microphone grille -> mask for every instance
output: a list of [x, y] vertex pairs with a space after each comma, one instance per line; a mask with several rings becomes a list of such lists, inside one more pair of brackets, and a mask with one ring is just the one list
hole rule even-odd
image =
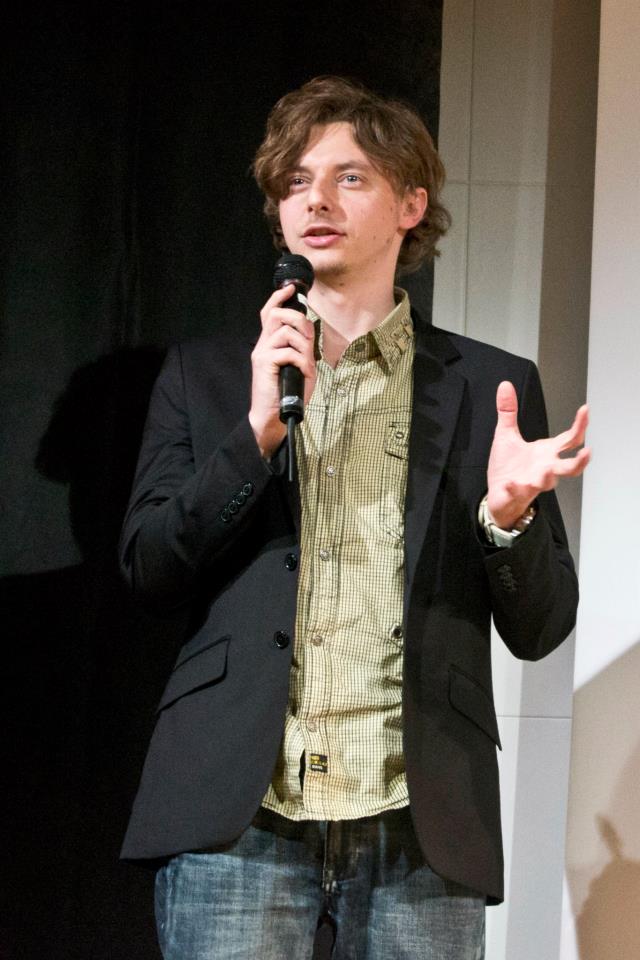
[[291, 254], [284, 254], [277, 262], [275, 266], [273, 282], [274, 288], [278, 289], [287, 282], [293, 281], [297, 281], [305, 285], [307, 289], [312, 286], [314, 278], [313, 266], [307, 258], [301, 255]]

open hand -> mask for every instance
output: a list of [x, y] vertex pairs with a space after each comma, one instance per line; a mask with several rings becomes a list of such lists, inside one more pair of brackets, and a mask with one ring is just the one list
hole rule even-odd
[[[581, 476], [590, 458], [590, 449], [582, 447], [588, 422], [588, 409], [586, 405], [580, 407], [570, 428], [554, 437], [528, 442], [523, 439], [517, 424], [518, 404], [515, 388], [509, 381], [503, 381], [498, 387], [496, 401], [498, 418], [490, 454], [487, 474], [488, 486], [487, 505], [494, 520], [500, 528], [511, 529], [539, 493], [553, 489], [560, 477]], [[582, 446], [574, 456], [565, 457], [559, 455]]]

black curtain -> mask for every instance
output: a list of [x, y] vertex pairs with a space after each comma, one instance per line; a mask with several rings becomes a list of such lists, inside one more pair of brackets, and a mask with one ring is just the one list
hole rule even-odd
[[[265, 3], [256, 10], [248, 4], [112, 3], [98, 7], [65, 1], [21, 6], [5, 23], [3, 67], [3, 318], [0, 367], [2, 576], [0, 594], [5, 652], [2, 687], [4, 771], [0, 960], [157, 958], [152, 916], [152, 873], [117, 862], [118, 851], [161, 688], [179, 644], [181, 622], [158, 622], [132, 606], [116, 572], [115, 549], [151, 386], [168, 341], [206, 334], [229, 322], [248, 332], [257, 329], [259, 309], [269, 291], [275, 253], [262, 217], [262, 200], [248, 172], [270, 106], [285, 92], [319, 73], [350, 74], [383, 93], [412, 101], [436, 135], [442, 0], [305, 4]], [[406, 284], [423, 315], [430, 317], [432, 274], [424, 268]]]

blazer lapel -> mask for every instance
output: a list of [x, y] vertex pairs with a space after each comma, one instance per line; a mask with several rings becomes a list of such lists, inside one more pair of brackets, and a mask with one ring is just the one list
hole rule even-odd
[[445, 332], [424, 324], [414, 315], [416, 334], [413, 404], [405, 511], [405, 607], [409, 600], [417, 566], [458, 419], [466, 381], [455, 369], [455, 361], [459, 356], [459, 352]]

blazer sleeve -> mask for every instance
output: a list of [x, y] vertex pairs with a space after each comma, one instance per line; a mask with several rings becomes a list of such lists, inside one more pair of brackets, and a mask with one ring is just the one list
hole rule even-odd
[[[121, 568], [135, 595], [147, 605], [158, 611], [173, 609], [190, 598], [202, 574], [221, 560], [245, 529], [275, 473], [261, 456], [246, 415], [229, 429], [222, 430], [211, 454], [196, 466], [192, 425], [185, 385], [182, 348], [178, 345], [170, 348], [152, 393], [133, 487], [120, 541]], [[210, 429], [217, 430], [213, 416]]]
[[[487, 550], [485, 563], [490, 585], [495, 626], [506, 645], [517, 658], [536, 661], [552, 651], [565, 639], [575, 624], [578, 600], [578, 584], [557, 499], [554, 492], [540, 494], [537, 501], [538, 513], [530, 528], [515, 540], [511, 548]], [[534, 364], [529, 364], [519, 399], [519, 424], [523, 437], [529, 441], [548, 436], [547, 418], [539, 374]]]

